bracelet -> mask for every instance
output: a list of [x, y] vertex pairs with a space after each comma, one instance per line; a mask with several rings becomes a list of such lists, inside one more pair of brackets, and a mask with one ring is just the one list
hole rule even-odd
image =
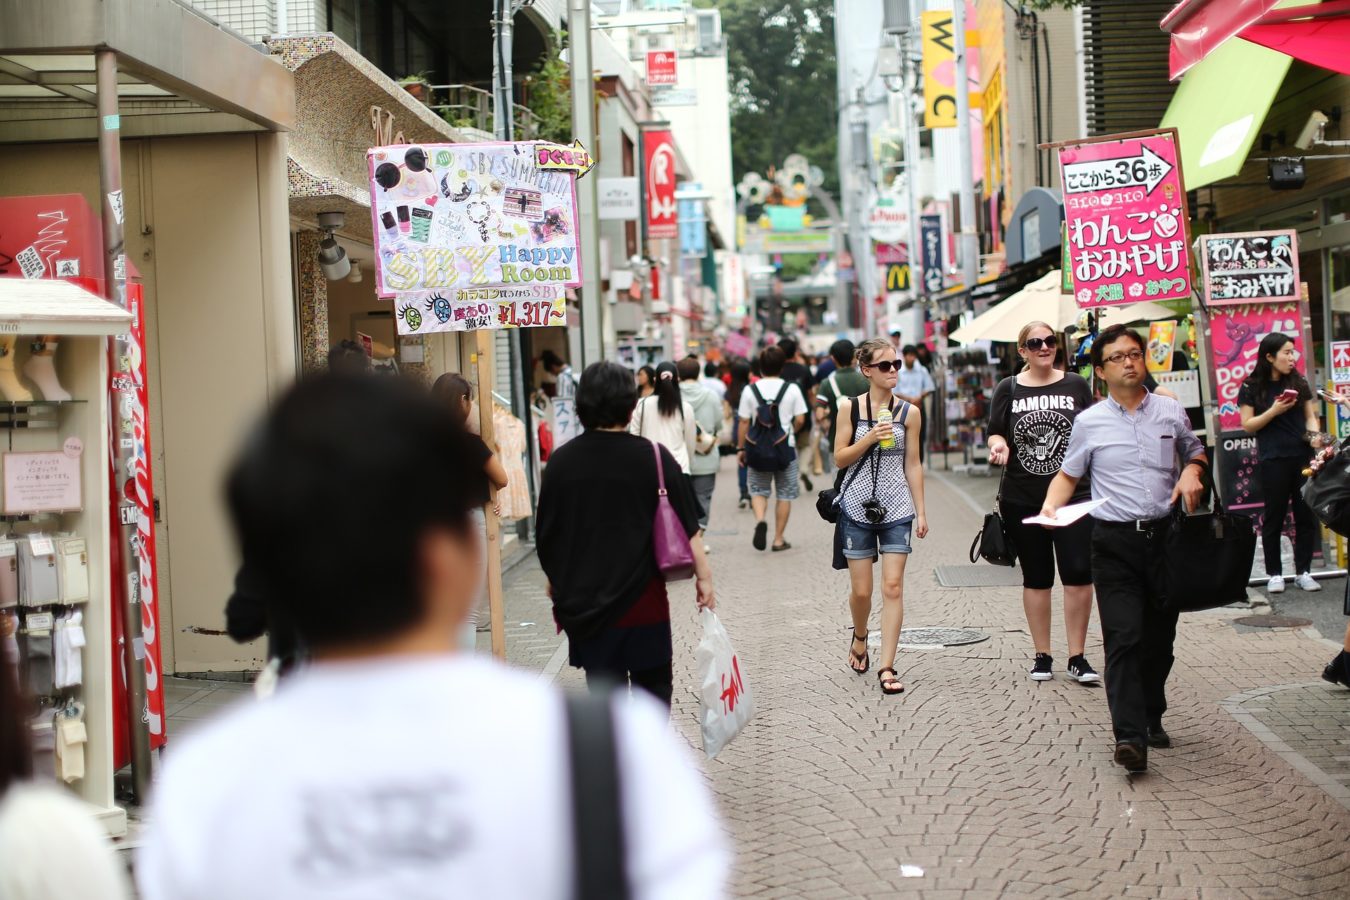
[[1187, 462], [1187, 466], [1192, 465], [1196, 465], [1200, 467], [1205, 471], [1209, 471], [1210, 467], [1207, 459], [1203, 457], [1198, 457]]

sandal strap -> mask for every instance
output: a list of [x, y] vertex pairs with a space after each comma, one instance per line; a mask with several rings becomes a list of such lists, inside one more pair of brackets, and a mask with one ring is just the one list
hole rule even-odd
[[853, 640], [856, 642], [861, 642], [866, 643], [870, 635], [866, 634], [861, 637], [858, 636], [855, 629], [853, 632]]
[[898, 676], [898, 672], [893, 668], [888, 667], [878, 670], [878, 676], [879, 680], [885, 680], [881, 677], [888, 672], [893, 676], [895, 676], [893, 680], [896, 681], [900, 680]]

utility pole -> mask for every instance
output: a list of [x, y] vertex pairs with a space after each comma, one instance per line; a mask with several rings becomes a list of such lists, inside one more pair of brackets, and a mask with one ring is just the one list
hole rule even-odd
[[976, 230], [972, 149], [970, 126], [970, 104], [967, 59], [965, 0], [955, 0], [953, 7], [954, 52], [957, 111], [958, 163], [960, 170], [960, 184], [959, 201], [960, 229], [958, 233], [958, 244], [964, 289], [970, 292], [978, 281], [978, 234]]
[[[909, 255], [911, 289], [918, 303], [923, 299], [922, 255], [920, 212], [922, 200], [919, 181], [920, 140], [917, 114], [920, 108], [919, 93], [921, 89], [921, 56], [919, 50], [919, 32], [912, 27], [909, 32], [900, 36], [900, 50], [902, 57], [902, 70], [909, 72], [908, 84], [901, 82], [905, 114], [905, 168], [909, 191], [910, 240]], [[921, 18], [916, 9], [920, 0], [909, 0], [910, 22], [919, 22]]]
[[[602, 323], [603, 308], [601, 300], [597, 176], [580, 179], [577, 184], [579, 215], [578, 223], [582, 261], [581, 325], [582, 368], [604, 358]], [[572, 88], [574, 134], [592, 154], [596, 154], [595, 99], [591, 45], [590, 0], [569, 0], [570, 69]]]

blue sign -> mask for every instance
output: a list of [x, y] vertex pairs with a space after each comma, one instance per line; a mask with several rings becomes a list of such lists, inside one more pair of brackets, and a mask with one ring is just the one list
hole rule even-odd
[[923, 288], [926, 294], [940, 293], [945, 284], [943, 257], [941, 220], [940, 215], [922, 215], [920, 219], [920, 232]]
[[[707, 222], [702, 199], [680, 199], [677, 194], [681, 256], [688, 257], [702, 258], [707, 256]], [[693, 183], [681, 184], [681, 189], [693, 192], [701, 190], [701, 185]]]

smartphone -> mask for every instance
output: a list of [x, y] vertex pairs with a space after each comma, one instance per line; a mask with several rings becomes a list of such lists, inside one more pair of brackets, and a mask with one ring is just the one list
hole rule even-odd
[[1321, 398], [1326, 401], [1333, 404], [1338, 404], [1350, 399], [1350, 396], [1334, 394], [1329, 392], [1324, 389], [1319, 389], [1318, 393]]
[[1294, 389], [1287, 389], [1281, 393], [1277, 399], [1286, 402], [1292, 402], [1297, 400], [1299, 396], [1299, 392]]

